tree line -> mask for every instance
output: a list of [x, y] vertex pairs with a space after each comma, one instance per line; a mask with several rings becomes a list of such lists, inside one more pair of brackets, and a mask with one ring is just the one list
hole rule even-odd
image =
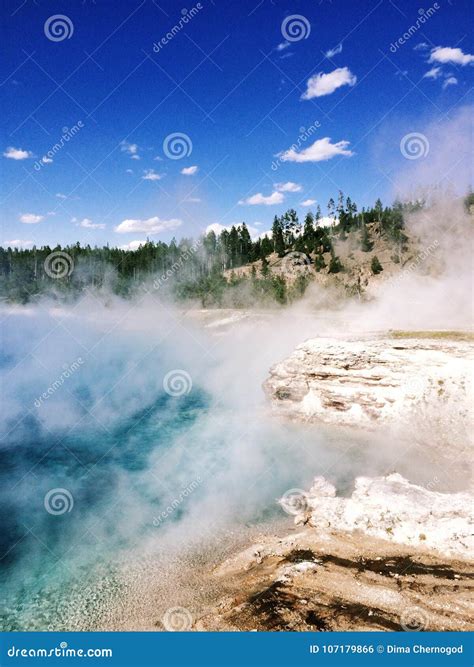
[[[269, 257], [283, 258], [289, 252], [304, 253], [314, 270], [335, 273], [344, 271], [343, 263], [337, 254], [337, 246], [351, 234], [359, 239], [361, 251], [372, 252], [375, 234], [386, 238], [394, 246], [394, 261], [401, 261], [408, 239], [404, 230], [404, 213], [423, 207], [423, 202], [404, 204], [397, 202], [385, 208], [379, 198], [372, 207], [359, 210], [355, 203], [341, 192], [336, 201], [331, 198], [327, 206], [327, 218], [323, 220], [319, 206], [300, 221], [294, 208], [274, 217], [271, 234], [252, 240], [246, 222], [224, 230], [218, 234], [211, 230], [197, 241], [187, 238], [168, 242], [147, 240], [134, 251], [109, 246], [95, 247], [81, 244], [34, 247], [28, 249], [0, 248], [0, 295], [4, 300], [26, 302], [48, 293], [60, 297], [74, 298], [87, 288], [107, 288], [120, 296], [130, 296], [156, 278], [161, 276], [159, 288], [179, 299], [197, 298], [205, 305], [239, 305], [241, 300], [255, 298], [263, 301], [284, 303], [302, 295], [308, 281], [300, 276], [295, 285], [287, 283], [284, 276], [272, 274]], [[253, 268], [248, 276], [237, 276], [232, 271], [253, 263]], [[378, 260], [372, 265], [377, 273], [383, 268]]]

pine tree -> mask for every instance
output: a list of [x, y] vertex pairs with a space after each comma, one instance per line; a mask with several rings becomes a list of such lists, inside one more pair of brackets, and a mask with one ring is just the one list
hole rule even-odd
[[280, 219], [276, 216], [275, 216], [272, 228], [272, 233], [273, 247], [275, 252], [277, 253], [279, 257], [283, 257], [285, 253], [285, 246], [283, 234], [282, 223]]
[[375, 255], [374, 255], [371, 262], [371, 269], [373, 274], [376, 275], [383, 271], [383, 268], [377, 256]]
[[361, 248], [363, 252], [369, 252], [371, 251], [373, 247], [373, 243], [370, 239], [370, 238], [367, 227], [364, 223], [362, 226], [361, 235]]

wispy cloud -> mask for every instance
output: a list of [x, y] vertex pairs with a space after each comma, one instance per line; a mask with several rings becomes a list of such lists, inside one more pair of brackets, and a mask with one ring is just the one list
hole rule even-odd
[[163, 175], [156, 173], [153, 169], [149, 169], [144, 171], [144, 175], [142, 177], [143, 180], [156, 181], [163, 179]]
[[152, 234], [156, 234], [168, 230], [174, 229], [178, 227], [182, 224], [182, 221], [178, 219], [162, 220], [157, 216], [146, 219], [127, 219], [122, 221], [119, 225], [115, 227], [114, 231], [118, 233], [124, 233], [139, 232]]
[[285, 41], [281, 43], [276, 47], [277, 51], [282, 51], [289, 47], [291, 45], [290, 42], [286, 41]]
[[106, 225], [102, 223], [93, 223], [92, 220], [88, 219], [89, 218], [85, 218], [83, 219], [77, 223], [80, 227], [84, 228], [93, 229], [105, 229]]
[[463, 66], [474, 62], [474, 55], [464, 53], [461, 48], [443, 47], [438, 46], [432, 49], [429, 60], [429, 62], [437, 62], [442, 64], [451, 63], [457, 64]]
[[284, 195], [280, 192], [275, 191], [271, 195], [265, 196], [261, 193], [258, 193], [244, 200], [240, 200], [239, 203], [241, 205], [274, 205], [282, 203], [284, 200]]
[[192, 175], [196, 174], [198, 170], [198, 166], [194, 165], [195, 166], [186, 167], [182, 169], [180, 173], [184, 175]]
[[303, 206], [308, 207], [313, 205], [317, 203], [317, 200], [313, 199], [307, 199], [301, 202], [302, 207]]
[[353, 86], [357, 83], [357, 78], [347, 67], [338, 68], [331, 72], [326, 74], [321, 72], [311, 77], [307, 83], [307, 90], [300, 98], [306, 100], [331, 94], [339, 88], [345, 85]]
[[140, 158], [139, 154], [138, 153], [138, 145], [133, 143], [130, 143], [124, 140], [120, 143], [120, 145], [121, 151], [127, 153], [132, 159], [139, 160]]
[[8, 147], [3, 154], [4, 157], [15, 160], [22, 160], [34, 157], [33, 153], [27, 150], [24, 150], [20, 148]]
[[445, 89], [449, 86], [458, 84], [458, 80], [457, 78], [453, 76], [448, 76], [443, 83], [443, 89]]
[[413, 47], [415, 51], [416, 50], [426, 50], [430, 48], [426, 42], [422, 42]]
[[312, 145], [301, 151], [291, 148], [280, 155], [282, 161], [296, 162], [297, 163], [326, 161], [338, 155], [348, 156], [352, 156], [353, 152], [348, 149], [350, 142], [345, 139], [333, 144], [329, 136], [315, 141]]
[[44, 219], [45, 216], [31, 213], [27, 213], [20, 215], [19, 219], [21, 223], [28, 224], [36, 224], [40, 222]]
[[340, 54], [343, 49], [342, 42], [335, 47], [325, 52], [325, 56], [328, 58], [332, 58], [336, 55]]
[[441, 67], [433, 67], [428, 71], [424, 74], [423, 78], [429, 78], [434, 80], [442, 76]]
[[289, 181], [291, 182], [280, 183], [274, 184], [274, 189], [279, 192], [298, 192], [302, 191], [302, 186], [299, 184]]
[[27, 248], [32, 246], [33, 242], [29, 240], [26, 240], [16, 239], [14, 240], [7, 240], [2, 243], [2, 245], [6, 247], [10, 247]]

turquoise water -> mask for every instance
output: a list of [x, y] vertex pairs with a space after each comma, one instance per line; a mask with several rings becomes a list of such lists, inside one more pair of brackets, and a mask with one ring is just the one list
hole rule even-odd
[[[135, 556], [151, 544], [165, 552], [173, 542], [186, 544], [219, 527], [254, 525], [283, 513], [275, 501], [289, 488], [308, 488], [313, 477], [322, 472], [343, 487], [353, 478], [355, 468], [365, 468], [367, 455], [357, 448], [341, 458], [349, 443], [334, 443], [313, 429], [284, 425], [267, 418], [253, 398], [236, 405], [236, 394], [228, 384], [216, 385], [207, 380], [221, 360], [203, 358], [201, 343], [188, 338], [132, 335], [115, 330], [113, 336], [106, 336], [84, 323], [79, 327], [68, 319], [57, 321], [41, 311], [31, 316], [3, 317], [1, 369], [5, 398], [1, 421], [0, 484], [2, 530], [0, 534], [2, 630], [45, 629], [63, 627], [72, 604], [94, 624], [95, 597], [113, 602], [122, 595], [116, 569], [133, 552]], [[185, 368], [193, 380], [188, 392], [174, 397], [163, 389], [164, 378], [171, 370]]]

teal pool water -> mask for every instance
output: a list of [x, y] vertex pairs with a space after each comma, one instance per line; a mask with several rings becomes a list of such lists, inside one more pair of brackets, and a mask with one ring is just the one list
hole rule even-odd
[[[46, 314], [30, 317], [11, 315], [2, 319], [2, 343], [1, 372], [5, 398], [1, 419], [0, 472], [1, 524], [0, 539], [2, 630], [63, 628], [72, 605], [94, 625], [95, 600], [121, 598], [120, 580], [116, 573], [118, 564], [154, 544], [165, 552], [173, 542], [185, 544], [219, 527], [255, 525], [283, 512], [275, 502], [288, 488], [307, 488], [315, 474], [326, 474], [342, 487], [353, 478], [355, 468], [365, 469], [368, 455], [355, 448], [349, 458], [339, 454], [347, 449], [347, 443], [335, 443], [313, 429], [278, 423], [268, 418], [260, 405], [249, 400], [237, 405], [232, 387], [208, 382], [207, 373], [217, 361], [202, 358], [199, 342], [182, 344], [177, 338], [163, 340], [121, 333], [105, 337], [91, 326], [74, 327], [65, 319], [59, 326]], [[166, 390], [165, 379], [172, 370], [185, 368], [192, 382], [181, 394], [179, 383]]]

